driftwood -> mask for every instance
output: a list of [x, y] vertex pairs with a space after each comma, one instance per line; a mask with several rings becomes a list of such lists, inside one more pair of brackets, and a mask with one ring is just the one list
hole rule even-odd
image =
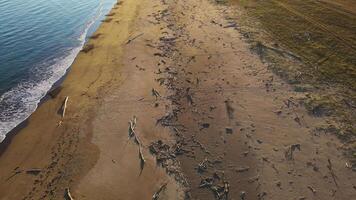
[[236, 172], [240, 173], [244, 172], [249, 171], [250, 168], [248, 167], [243, 167], [236, 169]]
[[308, 189], [310, 189], [314, 195], [316, 192], [316, 191], [313, 187], [309, 186], [308, 185]]
[[166, 189], [167, 183], [164, 183], [164, 184], [160, 186], [159, 190], [156, 192], [155, 193], [152, 197], [152, 200], [158, 200], [162, 191], [164, 191]]
[[152, 95], [156, 97], [156, 100], [159, 96], [160, 98], [160, 95], [158, 91], [153, 88], [152, 89]]
[[130, 39], [125, 43], [127, 44], [131, 43], [133, 41], [143, 35], [145, 33], [142, 33], [136, 36], [131, 39]]
[[139, 145], [141, 145], [141, 143], [135, 131], [136, 124], [137, 122], [137, 118], [134, 116], [132, 120], [130, 120], [129, 125], [129, 139], [133, 137], [134, 137], [135, 142]]
[[69, 188], [66, 188], [65, 191], [65, 199], [68, 200], [74, 200], [74, 199], [71, 194]]
[[137, 118], [134, 116], [132, 120], [129, 121], [129, 131], [128, 129], [129, 138], [133, 137], [137, 134], [135, 134], [135, 129], [137, 121]]
[[141, 163], [140, 162], [141, 170], [143, 170], [144, 166], [144, 165], [146, 161], [143, 154], [141, 145], [139, 145], [139, 156]]
[[294, 151], [298, 149], [300, 152], [301, 150], [301, 145], [299, 144], [292, 144], [285, 153], [285, 158], [288, 160], [292, 160], [294, 159], [293, 155]]
[[33, 168], [35, 169], [30, 169], [26, 170], [27, 175], [28, 174], [37, 175], [43, 170], [39, 169]]
[[201, 173], [206, 171], [208, 167], [208, 165], [207, 165], [209, 161], [208, 160], [206, 157], [202, 162], [199, 163], [197, 168], [198, 172], [200, 172]]
[[67, 105], [67, 103], [69, 98], [70, 97], [66, 96], [62, 107], [62, 118], [66, 117], [65, 116]]
[[226, 100], [225, 103], [225, 105], [228, 117], [230, 120], [234, 118], [234, 109], [231, 104], [232, 104], [232, 101], [230, 100]]
[[328, 163], [327, 168], [329, 169], [330, 173], [332, 176], [334, 182], [337, 187], [338, 187], [338, 185], [337, 180], [336, 182], [337, 176], [335, 174], [334, 170], [333, 170], [331, 161], [332, 160], [328, 159]]
[[129, 136], [129, 139], [133, 137], [135, 142], [139, 147], [139, 156], [141, 163], [140, 161], [141, 170], [143, 170], [144, 165], [146, 161], [143, 154], [142, 149], [141, 141], [140, 140], [138, 136], [135, 131], [137, 120], [138, 119], [134, 116], [132, 120], [129, 121], [129, 128], [128, 132]]

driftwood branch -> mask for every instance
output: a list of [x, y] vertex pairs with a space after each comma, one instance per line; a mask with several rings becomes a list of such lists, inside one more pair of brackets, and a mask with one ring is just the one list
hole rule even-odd
[[129, 134], [129, 138], [133, 137], [137, 134], [135, 134], [135, 129], [137, 121], [137, 118], [134, 116], [132, 120], [129, 121], [129, 132], [128, 130]]
[[66, 188], [65, 191], [65, 199], [68, 200], [74, 200], [74, 199], [71, 194], [69, 188]]
[[160, 186], [159, 190], [156, 192], [155, 193], [152, 197], [152, 200], [158, 200], [162, 191], [164, 191], [166, 189], [167, 183], [164, 183], [164, 184]]
[[128, 44], [130, 43], [144, 34], [145, 33], [142, 33], [130, 39], [125, 43]]
[[62, 107], [62, 118], [66, 117], [65, 116], [67, 105], [67, 103], [69, 98], [70, 97], [66, 96]]
[[141, 145], [139, 145], [139, 156], [141, 163], [140, 162], [141, 168], [142, 171], [144, 167], [144, 165], [146, 161], [143, 154]]
[[160, 97], [160, 95], [158, 91], [153, 88], [152, 89], [152, 96], [155, 96], [157, 100], [158, 97]]

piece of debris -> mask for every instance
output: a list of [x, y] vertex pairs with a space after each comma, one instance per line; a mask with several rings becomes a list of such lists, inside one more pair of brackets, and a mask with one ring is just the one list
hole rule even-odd
[[223, 27], [224, 28], [237, 28], [237, 23], [235, 22], [230, 22], [229, 24]]
[[129, 121], [129, 131], [128, 129], [129, 138], [134, 137], [135, 135], [135, 129], [137, 121], [137, 118], [134, 116], [132, 120]]
[[248, 181], [250, 183], [251, 183], [255, 182], [259, 180], [259, 175], [257, 175], [257, 176], [249, 178]]
[[265, 199], [263, 198], [268, 194], [266, 192], [262, 192], [258, 194], [258, 199], [263, 200], [261, 199]]
[[229, 190], [230, 186], [229, 183], [230, 182], [224, 181], [224, 194], [227, 198], [228, 192], [229, 194]]
[[299, 144], [292, 144], [285, 153], [285, 158], [288, 160], [292, 160], [294, 159], [293, 154], [296, 149], [299, 149], [297, 150], [301, 151], [301, 145]]
[[164, 183], [164, 184], [160, 186], [159, 190], [156, 192], [155, 193], [152, 197], [152, 200], [158, 200], [160, 196], [161, 192], [162, 192], [166, 189], [167, 183]]
[[208, 159], [206, 158], [201, 162], [199, 163], [197, 169], [199, 173], [205, 172], [206, 171], [208, 167], [207, 162], [208, 164]]
[[13, 170], [15, 170], [13, 174], [9, 177], [6, 179], [6, 181], [10, 180], [10, 179], [19, 174], [23, 172], [23, 170], [19, 170], [19, 167], [18, 167]]
[[202, 123], [201, 126], [200, 130], [205, 129], [210, 127], [210, 124], [208, 123]]
[[52, 98], [58, 97], [56, 96], [61, 92], [62, 88], [63, 87], [58, 87], [54, 89], [49, 92], [48, 95]]
[[246, 196], [246, 192], [245, 191], [241, 191], [240, 194], [240, 200], [245, 200]]
[[213, 178], [204, 178], [206, 179], [202, 179], [199, 186], [201, 188], [209, 187], [213, 185]]
[[35, 169], [30, 169], [26, 170], [27, 175], [28, 174], [37, 175], [43, 170], [41, 169], [33, 168]]
[[236, 169], [236, 172], [240, 173], [248, 171], [250, 168], [248, 167], [244, 167]]
[[145, 33], [142, 33], [128, 40], [126, 43], [127, 44], [131, 43], [131, 42], [140, 37]]
[[296, 113], [295, 116], [294, 120], [301, 126], [301, 124], [302, 126], [301, 121], [298, 115]]
[[227, 134], [232, 134], [233, 133], [233, 129], [229, 127], [225, 128], [226, 135]]
[[337, 187], [338, 187], [338, 184], [336, 180], [337, 178], [337, 176], [336, 176], [332, 167], [332, 164], [330, 159], [328, 159], [328, 163], [327, 168], [329, 169], [330, 173], [332, 176], [334, 182]]
[[153, 88], [152, 89], [152, 95], [156, 97], [156, 100], [159, 96], [160, 98], [160, 95], [158, 91]]
[[234, 117], [234, 109], [231, 104], [232, 104], [232, 101], [230, 100], [226, 100], [225, 103], [225, 105], [227, 113], [229, 119], [233, 119]]
[[84, 45], [84, 47], [82, 48], [82, 52], [87, 53], [93, 49], [94, 49], [94, 45], [92, 44], [88, 44]]
[[193, 105], [194, 104], [192, 96], [189, 94], [187, 94], [187, 100], [189, 104], [189, 105]]
[[99, 33], [95, 33], [97, 34], [92, 34], [94, 35], [90, 36], [90, 39], [97, 39], [98, 38], [103, 34]]
[[310, 189], [314, 195], [316, 192], [316, 191], [313, 187], [309, 186], [308, 185], [308, 189]]
[[143, 170], [145, 162], [146, 162], [145, 158], [144, 158], [141, 145], [139, 145], [139, 157], [141, 162], [140, 165], [141, 166], [141, 170]]
[[112, 21], [114, 19], [110, 18], [107, 18], [101, 21], [107, 23]]
[[69, 188], [66, 188], [65, 191], [65, 199], [68, 200], [74, 200], [70, 192]]
[[66, 117], [65, 116], [67, 105], [67, 103], [69, 98], [70, 97], [66, 96], [64, 102], [62, 106], [62, 118]]

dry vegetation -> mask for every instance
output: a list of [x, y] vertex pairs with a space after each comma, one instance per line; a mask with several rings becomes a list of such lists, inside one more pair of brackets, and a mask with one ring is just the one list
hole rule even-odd
[[270, 68], [294, 86], [297, 92], [306, 92], [306, 97], [302, 100], [306, 107], [315, 116], [328, 116], [339, 123], [330, 123], [330, 127], [321, 127], [327, 132], [336, 133], [345, 143], [345, 149], [352, 149], [348, 152], [351, 159], [356, 161], [356, 145], [355, 141], [356, 133], [356, 16], [356, 10], [349, 6], [348, 1], [332, 1], [322, 0], [318, 1], [306, 0], [301, 1], [281, 0], [260, 1], [254, 0], [232, 0], [243, 12], [239, 20], [241, 27], [241, 31], [262, 59], [268, 63]]

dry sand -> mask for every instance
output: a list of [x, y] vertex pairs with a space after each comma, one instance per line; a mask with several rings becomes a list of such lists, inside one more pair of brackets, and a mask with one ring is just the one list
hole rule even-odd
[[[268, 70], [266, 66], [249, 49], [233, 22], [234, 14], [230, 8], [208, 0], [161, 0], [127, 0], [114, 7], [107, 19], [95, 33], [100, 36], [89, 41], [93, 48], [79, 54], [66, 78], [58, 95], [43, 103], [30, 118], [27, 126], [14, 136], [9, 146], [0, 158], [0, 199], [64, 199], [65, 189], [69, 187], [74, 199], [152, 199], [152, 195], [163, 185], [167, 184], [160, 194], [160, 199], [327, 199], [356, 199], [356, 184], [355, 173], [345, 166], [346, 160], [338, 149], [342, 144], [333, 136], [315, 130], [325, 123], [325, 119], [310, 117], [296, 99], [305, 94], [293, 92], [291, 88]], [[58, 112], [66, 96], [70, 96], [63, 123], [59, 124], [62, 116]], [[135, 116], [137, 120], [134, 137], [129, 138], [129, 123]], [[162, 147], [160, 151], [152, 152], [152, 145], [155, 141], [155, 148]], [[163, 141], [164, 147], [157, 145], [158, 140]], [[141, 161], [140, 148], [145, 161]]]

